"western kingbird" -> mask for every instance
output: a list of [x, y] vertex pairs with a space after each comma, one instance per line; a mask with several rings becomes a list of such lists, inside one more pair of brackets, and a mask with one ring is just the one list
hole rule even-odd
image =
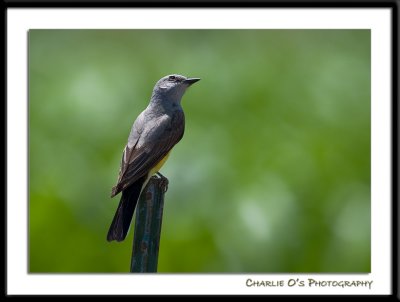
[[183, 95], [187, 88], [194, 83], [200, 80], [199, 78], [190, 78], [180, 75], [174, 74], [162, 78], [156, 83], [148, 106], [136, 119], [131, 129], [127, 144], [124, 149], [117, 184], [112, 189], [111, 197], [113, 197], [122, 191], [122, 195], [118, 207], [108, 232], [107, 240], [123, 241], [127, 235], [138, 199], [144, 187], [145, 187], [151, 176], [158, 172], [167, 159], [171, 150], [181, 139], [184, 133], [184, 113], [180, 103]]

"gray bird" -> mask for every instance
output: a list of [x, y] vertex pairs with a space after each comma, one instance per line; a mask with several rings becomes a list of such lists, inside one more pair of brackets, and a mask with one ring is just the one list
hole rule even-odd
[[117, 183], [112, 189], [111, 198], [122, 192], [121, 198], [116, 212], [108, 232], [107, 240], [123, 241], [127, 235], [138, 199], [144, 187], [145, 187], [151, 176], [158, 172], [167, 159], [172, 148], [180, 141], [183, 136], [185, 123], [183, 110], [181, 106], [181, 99], [187, 88], [194, 83], [200, 80], [199, 78], [190, 78], [180, 75], [174, 74], [162, 78], [156, 83], [148, 106], [136, 119], [131, 129], [127, 144], [124, 149]]

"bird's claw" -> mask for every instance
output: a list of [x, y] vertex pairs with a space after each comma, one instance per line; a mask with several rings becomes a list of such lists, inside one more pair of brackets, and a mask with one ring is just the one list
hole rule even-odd
[[169, 183], [168, 179], [159, 172], [155, 173], [157, 174], [159, 178], [158, 179], [160, 180], [159, 185], [161, 189], [163, 189], [164, 194], [168, 189], [168, 185]]

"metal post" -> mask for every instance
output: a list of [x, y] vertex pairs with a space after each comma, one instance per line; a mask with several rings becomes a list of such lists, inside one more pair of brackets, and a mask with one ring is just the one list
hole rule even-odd
[[140, 197], [136, 210], [136, 217], [131, 265], [131, 272], [157, 272], [158, 256], [161, 229], [164, 201], [164, 194], [167, 190], [168, 184], [168, 180], [164, 177], [160, 178], [152, 176], [147, 185], [144, 189]]

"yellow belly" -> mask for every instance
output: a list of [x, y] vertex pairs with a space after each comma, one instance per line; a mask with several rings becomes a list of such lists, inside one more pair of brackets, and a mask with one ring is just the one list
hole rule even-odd
[[160, 160], [159, 163], [150, 170], [149, 176], [151, 176], [158, 172], [167, 160], [169, 156], [170, 152], [168, 152], [166, 156], [162, 159], [161, 158], [161, 162]]

